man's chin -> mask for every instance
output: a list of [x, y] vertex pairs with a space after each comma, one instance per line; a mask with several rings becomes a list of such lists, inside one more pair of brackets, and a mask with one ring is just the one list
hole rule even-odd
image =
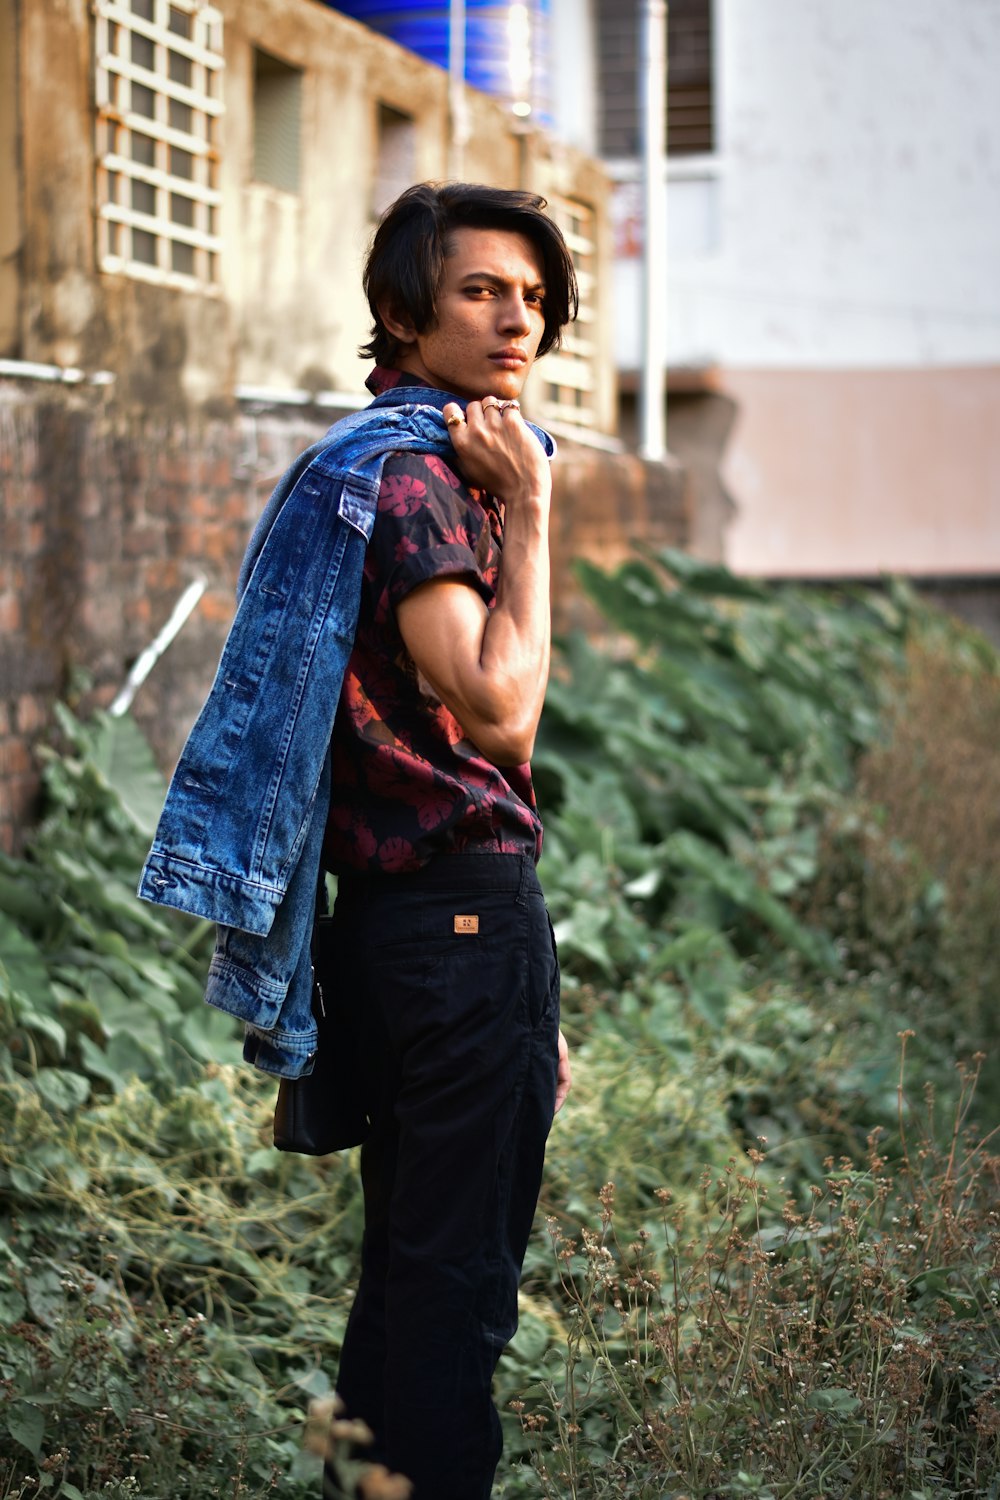
[[500, 400], [507, 401], [519, 399], [527, 376], [519, 370], [517, 371], [501, 371], [495, 372], [483, 394], [496, 396]]
[[500, 370], [489, 368], [483, 372], [481, 383], [477, 389], [473, 389], [471, 383], [454, 382], [450, 384], [446, 381], [441, 382], [442, 386], [467, 400], [480, 401], [486, 397], [491, 396], [506, 402], [520, 398], [528, 373], [522, 369], [512, 370]]

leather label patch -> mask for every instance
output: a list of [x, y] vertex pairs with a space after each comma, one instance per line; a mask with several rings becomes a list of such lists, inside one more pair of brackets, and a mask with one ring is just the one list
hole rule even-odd
[[479, 919], [478, 915], [456, 915], [454, 918], [454, 932], [457, 934], [478, 934], [479, 928]]

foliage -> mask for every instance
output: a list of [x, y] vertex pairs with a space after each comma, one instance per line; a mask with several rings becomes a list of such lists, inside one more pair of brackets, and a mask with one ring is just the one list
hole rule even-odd
[[[940, 968], [945, 977], [952, 1025], [960, 1047], [968, 1051], [994, 1041], [1000, 938], [1000, 779], [1000, 661], [978, 635], [943, 617], [930, 617], [924, 630], [910, 642], [905, 669], [892, 681], [886, 736], [871, 747], [858, 768], [862, 797], [880, 813], [877, 837], [901, 851], [895, 862], [896, 880], [872, 879], [866, 887], [867, 902], [880, 927], [898, 925], [902, 903], [915, 900], [922, 885], [946, 911], [941, 927]], [[1000, 1105], [1000, 1060], [995, 1049], [985, 1066], [980, 1092], [994, 1110]], [[884, 955], [883, 964], [891, 964], [899, 951]]]
[[[592, 1174], [602, 1156], [630, 1201], [657, 1176], [645, 1162], [682, 1159], [688, 1175], [692, 1142], [713, 1164], [764, 1133], [784, 1172], [818, 1178], [823, 1155], [861, 1150], [870, 1129], [893, 1122], [896, 1034], [915, 1027], [914, 1059], [945, 1096], [954, 1093], [953, 1058], [991, 1044], [989, 1012], [980, 1011], [980, 1028], [960, 1025], [956, 975], [947, 962], [952, 929], [937, 874], [922, 863], [905, 881], [906, 903], [871, 902], [872, 885], [895, 890], [910, 853], [853, 786], [858, 756], [892, 761], [893, 747], [879, 737], [905, 663], [907, 643], [932, 627], [932, 620], [901, 587], [887, 595], [763, 589], [672, 553], [630, 564], [610, 578], [588, 568], [585, 578], [613, 628], [634, 633], [638, 649], [622, 657], [571, 641], [550, 691], [536, 763], [546, 818], [545, 881], [565, 969], [568, 1018], [578, 1048], [606, 1084], [577, 1128], [592, 1138], [572, 1160], [576, 1194], [599, 1187]], [[1000, 980], [996, 949], [982, 968], [984, 986]]]
[[[281, 1157], [266, 1136], [273, 1086], [241, 1066], [233, 1023], [202, 1004], [209, 931], [143, 905], [132, 893], [148, 838], [115, 789], [147, 785], [156, 772], [135, 727], [100, 718], [84, 727], [63, 711], [64, 751], [47, 757], [48, 812], [26, 861], [0, 860], [0, 1119], [0, 1208], [5, 1252], [0, 1264], [0, 1419], [21, 1458], [0, 1459], [0, 1493], [34, 1493], [32, 1486], [71, 1498], [139, 1486], [143, 1493], [200, 1496], [313, 1493], [317, 1467], [300, 1453], [304, 1401], [329, 1393], [328, 1370], [346, 1318], [345, 1300], [359, 1228], [358, 1192], [346, 1162]], [[147, 807], [162, 803], [163, 783]]]
[[[951, 847], [949, 825], [969, 841], [948, 735], [972, 744], [984, 778], [980, 820], [989, 826], [988, 729], [1000, 715], [996, 658], [921, 611], [904, 590], [839, 596], [760, 588], [674, 554], [642, 557], [612, 576], [584, 570], [615, 644], [566, 642], [550, 689], [535, 769], [547, 827], [543, 875], [563, 957], [565, 1023], [575, 1049], [575, 1090], [552, 1135], [544, 1199], [556, 1246], [540, 1231], [528, 1249], [519, 1334], [497, 1377], [498, 1400], [526, 1403], [508, 1422], [501, 1495], [663, 1496], [731, 1494], [961, 1494], [970, 1473], [990, 1493], [996, 1368], [994, 1168], [983, 1146], [958, 1134], [941, 1165], [935, 1128], [906, 1153], [914, 1112], [898, 1091], [898, 1032], [912, 1028], [911, 1067], [932, 1090], [939, 1119], [958, 1109], [988, 1128], [992, 1102], [972, 1104], [951, 1059], [988, 1043], [999, 949], [976, 947], [976, 1000], [969, 998], [967, 940], [997, 877], [990, 861]], [[163, 786], [130, 720], [77, 723], [67, 710], [46, 768], [47, 814], [23, 860], [0, 859], [0, 1353], [0, 1495], [302, 1495], [319, 1487], [313, 1402], [326, 1403], [356, 1271], [362, 1207], [351, 1157], [283, 1158], [268, 1143], [273, 1085], [242, 1067], [231, 1023], [201, 1003], [209, 930], [139, 903], [132, 893]], [[974, 676], [964, 712], [932, 723], [928, 704], [947, 684], [919, 667], [927, 656]], [[877, 1424], [903, 1392], [902, 1368], [924, 1371], [919, 1422]], [[948, 792], [939, 819], [904, 818], [924, 768]], [[601, 1184], [614, 1177], [617, 1197], [599, 1231], [581, 1233]], [[832, 1315], [811, 1330], [802, 1313], [809, 1295]], [[633, 1249], [613, 1239], [619, 1221], [641, 1226]], [[345, 1494], [362, 1471], [342, 1463]], [[880, 1304], [894, 1336], [876, 1337]], [[566, 1403], [586, 1409], [574, 1434]]]
[[[535, 766], [548, 813], [545, 868], [560, 918], [561, 950], [597, 978], [622, 986], [638, 971], [645, 983], [676, 975], [693, 1005], [718, 1022], [733, 973], [746, 961], [774, 964], [782, 954], [793, 961], [789, 970], [777, 962], [775, 972], [837, 974], [838, 956], [821, 925], [803, 923], [794, 899], [816, 876], [818, 830], [833, 798], [849, 786], [855, 754], [878, 728], [871, 678], [897, 662], [907, 618], [903, 606], [871, 595], [836, 602], [819, 595], [769, 593], [673, 553], [627, 565], [611, 577], [584, 568], [585, 580], [613, 627], [634, 632], [639, 651], [619, 660], [577, 638], [568, 645], [565, 670], [551, 685]], [[722, 990], [708, 977], [729, 964]], [[666, 566], [683, 575], [686, 587], [677, 587]]]
[[163, 800], [164, 785], [134, 722], [100, 717], [85, 727], [59, 706], [64, 754], [45, 750], [48, 811], [33, 840], [28, 863], [0, 857], [0, 1001], [6, 1009], [11, 1055], [30, 1062], [37, 1086], [55, 1109], [84, 1104], [93, 1089], [118, 1091], [134, 1076], [161, 1094], [196, 1079], [205, 1063], [239, 1059], [232, 1026], [202, 1004], [204, 973], [211, 951], [211, 924], [190, 925], [136, 900], [135, 886], [151, 830], [149, 817]]
[[564, 1351], [514, 1405], [533, 1444], [541, 1493], [548, 1500], [582, 1496], [701, 1500], [724, 1495], [810, 1500], [815, 1496], [995, 1497], [1000, 1491], [1000, 1215], [1000, 1159], [957, 1131], [945, 1150], [928, 1134], [893, 1176], [873, 1134], [865, 1165], [827, 1159], [824, 1178], [803, 1203], [783, 1193], [778, 1218], [756, 1170], [765, 1157], [757, 1150], [700, 1179], [701, 1212], [693, 1214], [661, 1188], [660, 1255], [646, 1227], [627, 1245], [619, 1237], [612, 1182], [602, 1189], [600, 1227], [570, 1239], [550, 1220], [554, 1250], [571, 1316]]

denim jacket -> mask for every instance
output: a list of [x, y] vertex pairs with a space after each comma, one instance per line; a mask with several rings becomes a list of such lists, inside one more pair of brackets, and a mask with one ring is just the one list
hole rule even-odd
[[[415, 451], [455, 456], [441, 408], [454, 397], [433, 388], [402, 386], [387, 390], [363, 410], [340, 420], [281, 477], [254, 532], [239, 576], [237, 610], [211, 690], [178, 761], [138, 889], [141, 897], [218, 923], [217, 943], [208, 974], [206, 1001], [246, 1022], [245, 1058], [266, 1072], [294, 1078], [312, 1070], [316, 1046], [310, 945], [330, 789], [330, 742], [342, 681], [354, 643], [365, 551], [374, 526], [383, 465], [390, 452]], [[534, 428], [549, 457], [555, 452], [551, 437]]]

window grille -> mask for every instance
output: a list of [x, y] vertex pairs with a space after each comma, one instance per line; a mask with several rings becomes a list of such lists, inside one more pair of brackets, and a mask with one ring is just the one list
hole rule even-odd
[[94, 0], [96, 84], [98, 261], [100, 269], [166, 285], [215, 291], [219, 277], [219, 126], [222, 113], [222, 16], [199, 0]]
[[254, 56], [254, 179], [291, 193], [298, 193], [300, 176], [300, 127], [302, 71], [255, 47]]
[[595, 222], [592, 208], [578, 201], [552, 198], [547, 210], [560, 226], [574, 262], [579, 290], [579, 310], [577, 319], [564, 330], [560, 349], [549, 354], [538, 369], [545, 382], [539, 419], [555, 426], [594, 427], [596, 423], [595, 396], [596, 331]]
[[376, 158], [372, 197], [373, 218], [378, 219], [403, 190], [412, 185], [415, 179], [416, 145], [416, 122], [411, 116], [379, 101], [377, 108]]
[[[669, 156], [711, 153], [714, 148], [714, 106], [712, 0], [670, 0], [667, 15], [667, 62], [666, 141]], [[613, 158], [638, 156], [642, 151], [638, 74], [641, 46], [641, 15], [638, 0], [597, 0], [597, 20], [601, 155]]]

